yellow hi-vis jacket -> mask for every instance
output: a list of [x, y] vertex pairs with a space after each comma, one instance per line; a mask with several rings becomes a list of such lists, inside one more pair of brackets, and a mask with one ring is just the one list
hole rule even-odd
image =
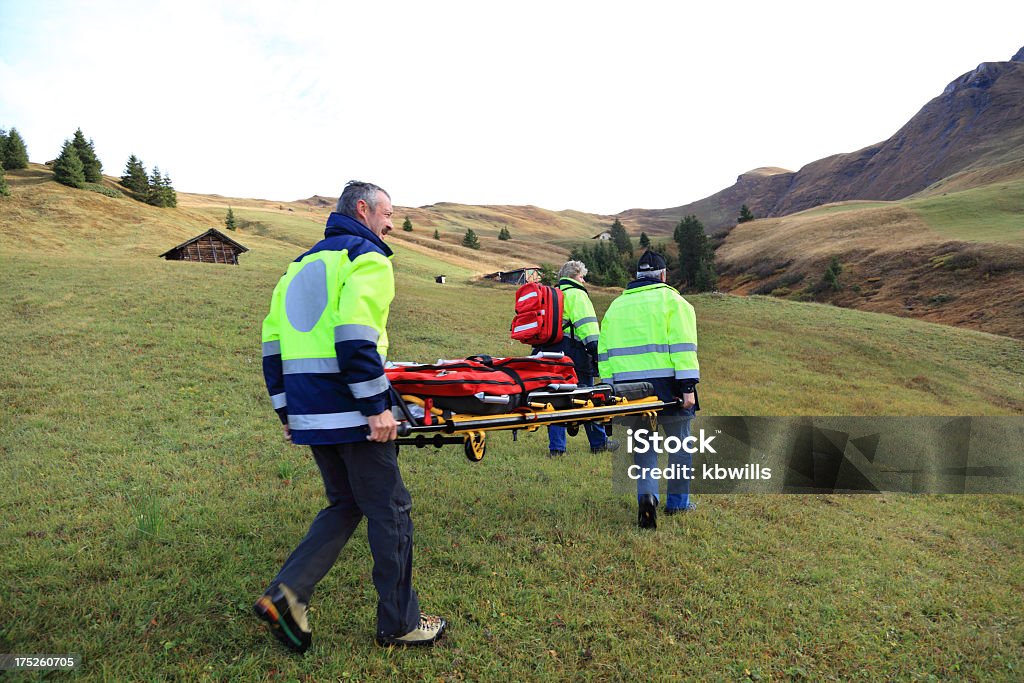
[[627, 288], [609, 307], [602, 321], [598, 353], [599, 372], [603, 383], [616, 383], [650, 380], [662, 400], [670, 400], [693, 388], [700, 378], [697, 356], [697, 331], [693, 307], [671, 286], [660, 282], [641, 279], [630, 283]]
[[592, 303], [585, 287], [577, 280], [570, 278], [560, 278], [558, 285], [563, 292], [563, 320], [566, 336], [577, 340], [585, 346], [597, 343], [599, 336], [599, 323]]
[[293, 443], [315, 445], [362, 442], [368, 434], [367, 417], [381, 413], [390, 406], [389, 385], [383, 366], [388, 346], [386, 325], [395, 290], [390, 250], [371, 230], [352, 218], [332, 212], [323, 239], [289, 266], [274, 290], [270, 309], [262, 328], [264, 376], [273, 407], [290, 429]]

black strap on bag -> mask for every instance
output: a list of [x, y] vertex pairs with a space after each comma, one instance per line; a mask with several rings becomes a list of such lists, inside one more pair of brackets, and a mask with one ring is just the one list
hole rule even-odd
[[522, 395], [526, 396], [527, 392], [525, 384], [520, 376], [513, 369], [503, 366], [495, 366], [493, 357], [486, 355], [477, 355], [466, 358], [468, 360], [475, 361], [504, 373], [514, 380], [520, 388]]

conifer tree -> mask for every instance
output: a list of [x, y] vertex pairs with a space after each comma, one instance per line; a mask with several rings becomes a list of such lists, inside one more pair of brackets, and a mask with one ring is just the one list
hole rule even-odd
[[6, 180], [4, 168], [1, 162], [0, 165], [0, 196], [10, 196], [9, 188]]
[[737, 222], [742, 223], [754, 220], [755, 216], [754, 215], [746, 204], [743, 204], [741, 207]]
[[134, 154], [130, 156], [127, 162], [124, 174], [121, 178], [122, 185], [131, 191], [141, 196], [146, 194], [149, 186], [149, 180], [147, 172], [142, 162]]
[[403, 225], [403, 231], [409, 232], [413, 232], [413, 226], [411, 221], [408, 216], [406, 216]]
[[229, 230], [236, 231], [236, 223], [234, 214], [232, 209], [229, 205], [226, 216], [225, 221], [225, 227]]
[[59, 182], [70, 187], [81, 188], [85, 183], [84, 168], [71, 141], [66, 139], [60, 154], [53, 164], [54, 178]]
[[480, 249], [480, 244], [477, 235], [470, 227], [466, 232], [462, 241], [462, 245], [474, 249]]
[[102, 178], [101, 171], [103, 166], [96, 155], [93, 142], [91, 139], [87, 141], [80, 128], [74, 133], [72, 143], [83, 165], [86, 182], [101, 182]]
[[146, 202], [155, 206], [162, 206], [162, 199], [160, 189], [162, 182], [162, 176], [158, 166], [154, 166], [149, 178], [148, 182]]
[[0, 163], [1, 165], [5, 157], [5, 153], [7, 141], [7, 133], [4, 129], [0, 128]]
[[832, 256], [829, 265], [826, 269], [823, 279], [825, 284], [834, 291], [840, 290], [841, 286], [838, 280], [838, 277], [842, 270], [842, 267], [837, 256]]
[[508, 226], [504, 226], [499, 233], [498, 239], [502, 241], [507, 241], [512, 239], [509, 231], [507, 227]]
[[701, 222], [693, 215], [686, 215], [675, 229], [673, 237], [678, 246], [680, 267], [680, 273], [685, 287], [703, 291], [713, 289], [717, 279], [714, 268], [714, 253], [708, 240]]
[[441, 239], [440, 236], [438, 229], [435, 229], [433, 237], [435, 240], [439, 240]]
[[642, 232], [639, 239], [639, 243], [640, 247], [646, 249], [650, 247], [651, 243], [648, 237], [645, 232]]
[[28, 164], [28, 160], [27, 149], [24, 141], [16, 129], [12, 127], [8, 132], [4, 142], [2, 163], [5, 169], [9, 170], [22, 169], [27, 168]]
[[610, 229], [611, 239], [619, 253], [633, 255], [633, 246], [631, 240], [620, 221], [616, 219]]
[[172, 208], [177, 206], [176, 193], [172, 185], [169, 173], [164, 173], [161, 185], [161, 192], [163, 199], [163, 206]]

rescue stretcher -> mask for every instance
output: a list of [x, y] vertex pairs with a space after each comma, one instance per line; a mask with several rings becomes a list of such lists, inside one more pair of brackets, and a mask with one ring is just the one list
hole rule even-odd
[[[454, 402], [450, 396], [424, 396], [398, 390], [403, 380], [396, 380], [400, 373], [422, 368], [443, 376], [455, 376], [445, 374], [445, 368], [464, 367], [466, 361], [441, 361], [431, 366], [400, 364], [388, 373], [392, 383], [392, 401], [399, 424], [397, 444], [422, 448], [462, 444], [466, 457], [472, 462], [480, 462], [486, 453], [487, 432], [512, 431], [514, 441], [521, 429], [531, 433], [544, 425], [562, 425], [574, 437], [582, 425], [589, 422], [603, 423], [610, 435], [612, 418], [634, 416], [648, 419], [653, 427], [659, 411], [678, 406], [678, 401], [663, 402], [655, 396], [651, 383], [598, 384], [592, 387], [581, 387], [574, 381], [552, 382], [534, 389], [537, 383], [527, 384], [516, 378], [523, 391], [518, 394], [488, 394], [482, 391], [473, 394], [474, 402]], [[537, 359], [541, 362], [563, 358], [562, 354], [542, 353], [520, 359], [495, 359], [498, 365], [503, 361]], [[568, 364], [569, 375], [559, 378], [576, 380], [569, 359], [554, 364]], [[451, 393], [454, 380], [450, 380], [444, 391]]]

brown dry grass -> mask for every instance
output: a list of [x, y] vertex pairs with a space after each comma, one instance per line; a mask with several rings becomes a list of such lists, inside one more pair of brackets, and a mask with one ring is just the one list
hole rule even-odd
[[863, 310], [906, 316], [1024, 339], [1024, 249], [1011, 244], [991, 244], [951, 241], [930, 228], [913, 210], [900, 204], [871, 204], [862, 209], [853, 201], [778, 218], [760, 220], [736, 226], [716, 254], [723, 275], [719, 286], [734, 293], [747, 294], [771, 291], [792, 298], [809, 298], [808, 290], [820, 281], [831, 257], [838, 257], [843, 267], [840, 292], [818, 292], [816, 299]]

